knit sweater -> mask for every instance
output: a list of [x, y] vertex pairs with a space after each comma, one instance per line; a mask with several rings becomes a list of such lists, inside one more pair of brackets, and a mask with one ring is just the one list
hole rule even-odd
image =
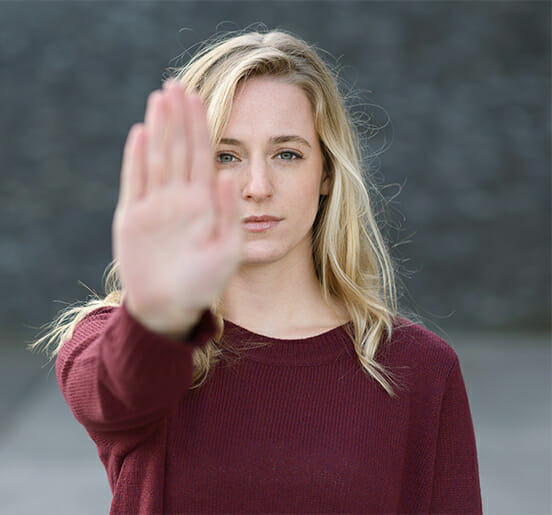
[[482, 513], [474, 433], [465, 388], [456, 354], [443, 340], [419, 326], [399, 319], [391, 341], [381, 345], [377, 358], [401, 384], [394, 399], [363, 371], [344, 325], [310, 338], [287, 340], [265, 337], [225, 320], [224, 354], [201, 387], [190, 390], [193, 350], [216, 333], [213, 315], [206, 310], [185, 343], [153, 334], [131, 317], [124, 306], [117, 308], [103, 308], [92, 313], [78, 324], [71, 339], [64, 344], [57, 359], [57, 377], [63, 394], [78, 421], [82, 423], [97, 446], [113, 493], [111, 514], [208, 513]]

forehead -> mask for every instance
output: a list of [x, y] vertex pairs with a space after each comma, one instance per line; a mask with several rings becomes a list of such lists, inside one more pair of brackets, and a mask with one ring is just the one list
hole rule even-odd
[[239, 132], [255, 133], [259, 135], [272, 135], [280, 133], [291, 134], [297, 133], [305, 137], [314, 138], [316, 134], [313, 110], [310, 102], [304, 91], [299, 86], [274, 78], [254, 78], [246, 81], [239, 87], [234, 98], [227, 127], [225, 133], [229, 135], [238, 136], [232, 133]]

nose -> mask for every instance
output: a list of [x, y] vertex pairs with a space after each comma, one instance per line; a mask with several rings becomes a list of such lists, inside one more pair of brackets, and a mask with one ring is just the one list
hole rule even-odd
[[246, 181], [242, 191], [242, 198], [252, 200], [258, 202], [271, 197], [273, 193], [273, 187], [267, 164], [264, 159], [256, 159], [251, 161], [246, 171]]

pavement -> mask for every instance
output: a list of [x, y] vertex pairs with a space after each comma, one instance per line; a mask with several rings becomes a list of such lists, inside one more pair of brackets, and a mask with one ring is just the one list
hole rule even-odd
[[[551, 486], [551, 354], [550, 337], [546, 335], [516, 335], [462, 334], [450, 336], [448, 340], [459, 354], [471, 406], [477, 438], [484, 510], [487, 515], [552, 515]], [[52, 364], [43, 367], [45, 357], [33, 355], [13, 342], [0, 348], [0, 515], [95, 515], [108, 513], [111, 496], [104, 470], [97, 456], [96, 449], [84, 430], [73, 418], [58, 389]]]

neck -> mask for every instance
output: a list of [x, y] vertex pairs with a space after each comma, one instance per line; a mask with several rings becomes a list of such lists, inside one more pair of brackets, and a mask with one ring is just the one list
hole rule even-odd
[[316, 276], [312, 256], [308, 259], [287, 263], [282, 260], [271, 263], [242, 265], [229, 284], [221, 300], [222, 311], [224, 318], [250, 330], [264, 334], [270, 333], [277, 334], [306, 331], [316, 327], [324, 328], [336, 326], [347, 321], [347, 317], [335, 302], [329, 306], [324, 299], [321, 286]]

